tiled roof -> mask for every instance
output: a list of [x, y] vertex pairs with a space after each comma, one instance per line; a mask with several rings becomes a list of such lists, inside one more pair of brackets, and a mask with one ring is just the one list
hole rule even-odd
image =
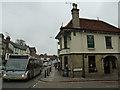
[[[89, 30], [101, 31], [114, 32], [120, 32], [120, 29], [103, 21], [99, 20], [90, 19], [80, 18], [80, 29]], [[64, 27], [62, 28], [73, 28], [72, 25], [72, 20], [70, 20], [70, 22]]]
[[29, 47], [27, 46], [23, 46], [18, 44], [11, 41], [10, 43], [16, 48], [23, 49], [21, 50], [25, 50]]

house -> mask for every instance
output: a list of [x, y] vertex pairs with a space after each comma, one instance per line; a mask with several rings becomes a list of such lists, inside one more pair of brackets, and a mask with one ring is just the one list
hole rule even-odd
[[62, 27], [61, 27], [59, 32], [55, 38], [59, 40], [59, 45], [60, 47], [58, 55], [59, 55], [60, 63], [60, 67], [62, 71], [66, 69], [69, 71], [69, 76], [72, 77], [88, 77], [103, 76], [107, 74], [109, 75], [114, 74], [118, 74], [118, 70], [120, 71], [120, 29], [101, 20], [88, 19], [84, 18], [79, 18], [79, 9], [77, 8], [77, 4], [74, 4], [73, 2], [73, 9], [71, 10], [72, 14], [72, 18], [66, 26]]
[[25, 45], [21, 45], [17, 43], [15, 43], [11, 41], [10, 43], [14, 46], [14, 52], [12, 53], [17, 54], [30, 54], [29, 46]]
[[5, 54], [4, 50], [5, 48], [5, 41], [4, 36], [1, 32], [0, 35], [0, 57], [3, 57]]
[[3, 40], [4, 36], [1, 32], [0, 34], [0, 57], [2, 56], [3, 50], [3, 46], [2, 48], [3, 44]]
[[0, 37], [0, 54], [2, 57], [2, 59], [8, 59], [9, 55], [12, 54], [30, 54], [30, 51], [28, 46], [26, 45], [20, 45], [19, 43], [15, 43], [12, 41], [11, 40], [10, 36], [7, 36], [5, 40], [4, 37], [4, 36], [1, 32]]
[[[2, 58], [5, 59], [3, 60], [8, 59], [9, 54], [13, 53], [14, 52], [13, 49], [14, 51], [14, 46], [12, 45], [10, 39], [11, 39], [8, 35], [5, 40], [3, 36], [2, 41]], [[4, 36], [3, 33], [2, 35]]]

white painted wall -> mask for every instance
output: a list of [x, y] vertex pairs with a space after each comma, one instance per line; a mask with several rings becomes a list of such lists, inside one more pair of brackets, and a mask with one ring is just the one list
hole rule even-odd
[[[72, 35], [74, 34], [71, 35], [72, 39], [70, 42], [71, 42], [70, 45], [71, 49], [70, 47], [70, 52], [73, 53], [118, 53], [118, 44], [119, 36], [117, 35], [103, 34], [99, 34], [85, 33], [79, 32], [75, 34], [77, 35], [75, 36]], [[87, 35], [94, 35], [95, 49], [88, 49], [87, 46]], [[113, 49], [106, 49], [106, 47], [105, 36], [111, 36], [112, 38], [112, 45]]]
[[120, 54], [120, 37], [119, 35], [118, 46], [118, 51]]
[[[71, 40], [68, 39], [68, 47], [70, 47], [70, 49], [68, 50], [64, 50], [60, 51], [60, 54], [76, 53], [118, 53], [118, 47], [120, 44], [119, 42], [118, 44], [118, 40], [120, 43], [119, 36], [120, 35], [108, 34], [103, 34], [91, 33], [77, 32], [76, 31], [76, 36], [73, 35], [73, 31], [71, 34]], [[87, 46], [87, 35], [94, 35], [94, 37], [95, 49], [88, 49]], [[112, 38], [112, 45], [113, 49], [106, 49], [105, 35], [106, 36], [111, 36]], [[64, 48], [64, 39], [62, 36], [62, 48]]]
[[2, 38], [0, 36], [0, 56], [1, 56], [3, 51], [2, 50]]

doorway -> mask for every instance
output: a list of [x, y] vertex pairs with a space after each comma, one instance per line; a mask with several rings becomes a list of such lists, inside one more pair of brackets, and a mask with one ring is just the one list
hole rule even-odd
[[117, 58], [114, 56], [108, 56], [104, 58], [104, 73], [106, 74], [110, 74], [111, 69], [110, 71], [111, 68], [111, 64], [112, 65], [112, 69], [116, 69], [116, 62]]
[[109, 74], [110, 72], [110, 60], [107, 58], [105, 58], [104, 61], [104, 72], [105, 74]]

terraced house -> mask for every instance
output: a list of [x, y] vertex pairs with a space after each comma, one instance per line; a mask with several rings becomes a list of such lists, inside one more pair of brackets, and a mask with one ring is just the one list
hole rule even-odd
[[73, 9], [71, 10], [72, 14], [72, 18], [66, 26], [60, 28], [60, 32], [57, 34], [56, 39], [58, 39], [60, 48], [58, 52], [61, 63], [60, 65], [62, 70], [68, 69], [70, 72], [69, 76], [72, 77], [84, 77], [101, 76], [114, 74], [118, 74], [120, 59], [120, 29], [101, 20], [96, 20], [83, 18], [79, 18], [79, 9], [77, 9], [77, 5], [75, 4], [73, 4]]

